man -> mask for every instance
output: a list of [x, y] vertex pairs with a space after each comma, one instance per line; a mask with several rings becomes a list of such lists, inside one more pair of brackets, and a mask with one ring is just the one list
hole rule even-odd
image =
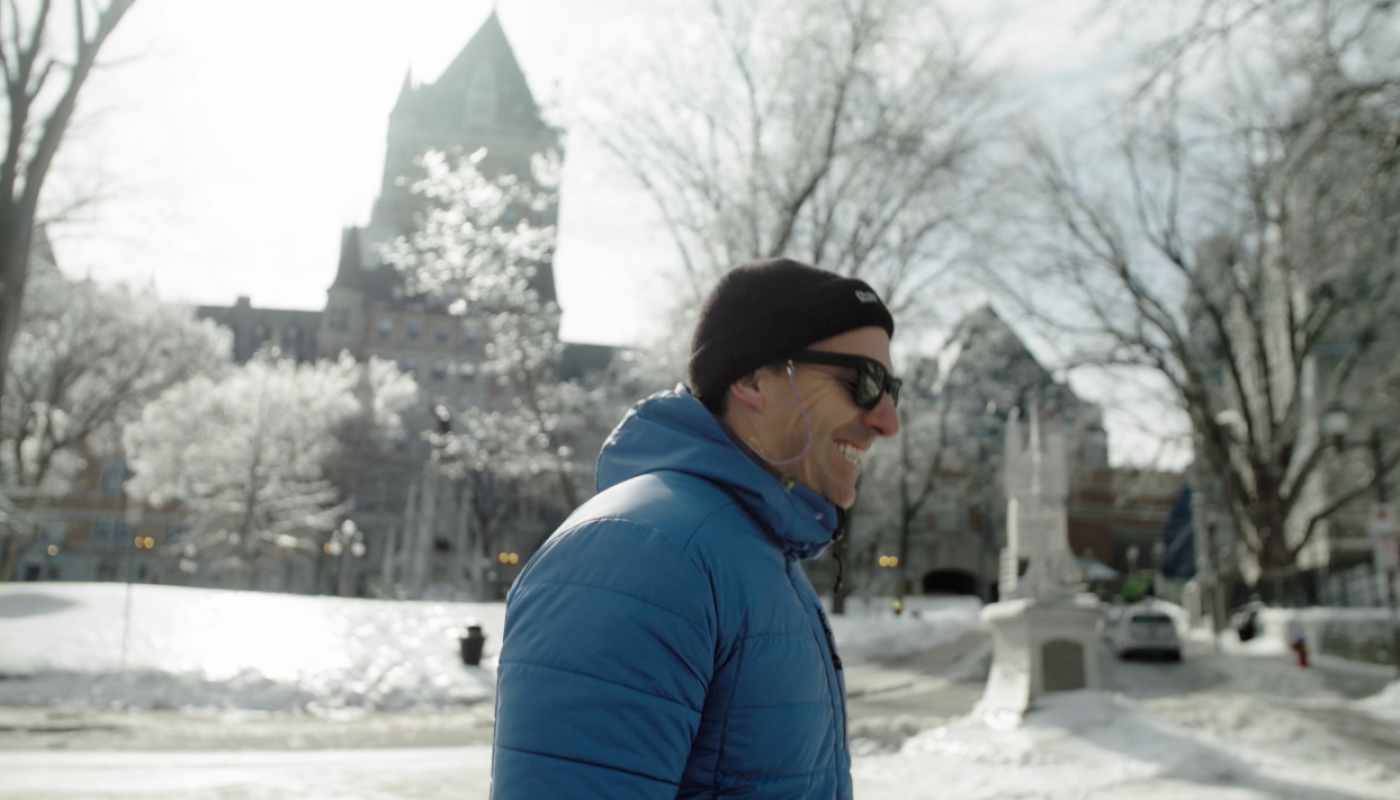
[[720, 281], [701, 309], [691, 348], [690, 385], [636, 404], [602, 448], [597, 471], [599, 494], [572, 514], [530, 562], [509, 593], [498, 680], [492, 798], [496, 800], [635, 799], [742, 797], [833, 800], [852, 797], [842, 667], [819, 599], [797, 562], [822, 553], [854, 499], [861, 461], [874, 439], [896, 433], [899, 381], [890, 376], [891, 315], [867, 284], [780, 258], [739, 266]]

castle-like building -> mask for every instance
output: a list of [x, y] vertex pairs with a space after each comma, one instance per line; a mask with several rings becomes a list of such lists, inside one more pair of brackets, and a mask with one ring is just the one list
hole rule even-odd
[[[560, 132], [544, 119], [494, 11], [435, 82], [418, 84], [408, 74], [390, 112], [381, 184], [366, 224], [341, 230], [338, 264], [323, 310], [261, 309], [242, 296], [230, 306], [200, 306], [195, 312], [232, 330], [234, 360], [242, 364], [269, 345], [299, 362], [342, 356], [389, 359], [416, 376], [421, 400], [406, 421], [409, 431], [423, 431], [436, 424], [433, 408], [487, 408], [510, 400], [507, 389], [478, 376], [486, 354], [486, 331], [479, 321], [450, 314], [443, 299], [413, 292], [398, 271], [380, 256], [384, 246], [416, 232], [427, 205], [412, 188], [425, 174], [418, 159], [429, 150], [445, 151], [451, 158], [486, 151], [476, 166], [488, 175], [511, 174], [529, 180], [532, 158], [560, 147]], [[350, 517], [364, 534], [367, 554], [350, 564], [355, 576], [340, 585], [357, 594], [408, 587], [412, 596], [431, 583], [453, 583], [481, 554], [467, 555], [462, 489], [424, 469], [431, 448], [415, 434], [392, 449], [348, 441], [345, 455], [327, 471], [351, 504]], [[36, 544], [35, 561], [17, 566], [19, 577], [73, 580], [128, 578], [156, 582], [187, 582], [166, 546], [180, 534], [178, 514], [145, 515], [138, 531], [121, 509], [130, 504], [120, 489], [126, 466], [117, 459], [91, 467], [92, 501], [78, 487], [73, 501], [83, 506], [64, 513], [63, 563], [42, 556], [51, 536]], [[513, 509], [513, 533], [497, 536], [492, 546], [527, 552], [558, 514], [520, 487], [501, 487]], [[557, 377], [563, 381], [608, 366], [613, 347], [566, 343]], [[556, 301], [552, 262], [538, 264], [533, 286], [543, 300]], [[492, 566], [495, 586], [506, 586], [524, 560]], [[554, 225], [558, 211], [550, 207], [535, 213], [534, 224]], [[137, 552], [123, 552], [136, 531], [148, 545]], [[325, 590], [292, 582], [279, 588], [296, 591]]]

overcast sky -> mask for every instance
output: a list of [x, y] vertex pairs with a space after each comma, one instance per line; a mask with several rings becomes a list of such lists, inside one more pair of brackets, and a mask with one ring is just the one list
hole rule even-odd
[[[55, 231], [61, 264], [69, 273], [155, 285], [164, 298], [206, 304], [230, 304], [241, 294], [261, 306], [319, 309], [334, 273], [341, 226], [366, 221], [381, 175], [388, 114], [408, 68], [419, 82], [433, 81], [493, 9], [490, 0], [139, 0], [110, 42], [107, 61], [116, 62], [92, 79], [62, 161], [63, 174], [46, 189], [51, 205], [96, 188], [104, 201], [83, 213], [88, 220]], [[627, 344], [645, 336], [676, 260], [646, 200], [575, 125], [571, 131], [563, 186], [557, 274], [566, 340]], [[498, 14], [538, 100], [559, 107], [567, 123], [572, 103], [621, 42], [646, 33], [653, 17], [673, 8], [700, 9], [696, 0], [499, 0]], [[1083, 71], [1092, 51], [1080, 29], [1082, 0], [960, 0], [953, 5], [980, 37], [1004, 23], [994, 46], [997, 60], [1018, 62], [1023, 78], [1037, 85], [1087, 85]]]

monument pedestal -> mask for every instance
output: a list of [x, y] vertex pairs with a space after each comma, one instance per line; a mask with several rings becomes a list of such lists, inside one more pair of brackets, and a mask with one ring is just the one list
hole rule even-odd
[[1098, 631], [1102, 612], [1094, 595], [1082, 596], [1055, 601], [1019, 599], [988, 604], [981, 613], [981, 620], [991, 629], [994, 640], [994, 656], [985, 694], [979, 708], [982, 712], [1022, 714], [1033, 706], [1035, 699], [1050, 692], [1103, 688]]

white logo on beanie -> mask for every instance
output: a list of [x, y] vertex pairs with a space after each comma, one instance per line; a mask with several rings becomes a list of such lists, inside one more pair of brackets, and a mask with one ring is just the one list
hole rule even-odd
[[873, 303], [878, 304], [881, 302], [875, 292], [860, 290], [855, 291], [855, 296], [863, 303]]

